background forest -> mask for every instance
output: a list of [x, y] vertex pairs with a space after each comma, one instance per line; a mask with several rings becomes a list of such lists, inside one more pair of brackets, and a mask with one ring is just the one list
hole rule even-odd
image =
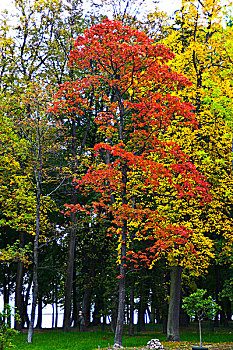
[[[112, 330], [115, 334], [115, 343], [121, 345], [124, 321], [129, 325], [129, 335], [134, 335], [133, 313], [138, 310], [137, 331], [145, 330], [145, 312], [152, 323], [161, 323], [168, 340], [179, 341], [179, 325], [188, 325], [189, 318], [182, 308], [182, 299], [198, 288], [205, 289], [221, 307], [215, 318], [215, 326], [228, 325], [232, 318], [233, 252], [233, 182], [232, 171], [233, 53], [231, 4], [215, 0], [182, 1], [182, 7], [170, 19], [154, 5], [146, 9], [141, 1], [102, 0], [84, 12], [85, 0], [48, 0], [30, 1], [16, 0], [14, 18], [5, 10], [0, 17], [0, 289], [6, 306], [13, 296], [20, 318], [14, 324], [16, 331], [28, 327], [28, 342], [32, 342], [34, 326], [42, 328], [43, 307], [48, 304], [53, 306], [52, 325], [57, 328], [58, 308], [64, 309], [63, 331], [67, 332], [78, 325], [78, 313], [82, 309], [87, 327], [98, 325], [110, 317]], [[36, 304], [38, 308], [38, 324], [34, 324]], [[29, 315], [28, 304], [33, 304]]]

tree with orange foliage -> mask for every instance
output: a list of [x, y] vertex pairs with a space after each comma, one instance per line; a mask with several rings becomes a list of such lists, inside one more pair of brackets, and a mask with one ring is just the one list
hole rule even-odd
[[[167, 62], [174, 57], [171, 51], [163, 45], [155, 45], [146, 34], [122, 25], [122, 22], [106, 20], [90, 28], [77, 38], [75, 46], [70, 55], [70, 63], [81, 76], [77, 81], [64, 83], [57, 94], [51, 111], [55, 113], [82, 114], [88, 110], [93, 113], [100, 141], [94, 147], [95, 160], [83, 176], [74, 180], [83, 192], [94, 191], [99, 198], [90, 205], [83, 206], [79, 204], [66, 206], [72, 212], [81, 210], [93, 216], [101, 210], [101, 218], [111, 217], [112, 225], [107, 234], [118, 237], [118, 260], [120, 267], [118, 316], [115, 337], [115, 346], [121, 346], [123, 333], [126, 269], [128, 260], [135, 262], [135, 269], [139, 259], [148, 266], [167, 251], [172, 250], [174, 246], [183, 246], [196, 254], [189, 242], [192, 232], [184, 226], [173, 225], [158, 211], [153, 198], [168, 195], [160, 189], [164, 183], [172, 190], [171, 198], [196, 198], [201, 205], [210, 200], [208, 193], [208, 184], [195, 168], [187, 156], [173, 141], [163, 141], [163, 134], [175, 117], [181, 125], [196, 125], [192, 104], [185, 103], [174, 94], [189, 84], [186, 78], [170, 69]], [[144, 240], [151, 242], [146, 252], [135, 252], [130, 249], [132, 240]], [[99, 106], [98, 111], [88, 99], [90, 95], [94, 102], [95, 106]]]

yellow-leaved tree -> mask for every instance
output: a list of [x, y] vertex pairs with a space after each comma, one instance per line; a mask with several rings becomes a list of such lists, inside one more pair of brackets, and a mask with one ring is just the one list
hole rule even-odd
[[[196, 129], [187, 126], [181, 127], [180, 120], [176, 120], [167, 130], [164, 138], [177, 143], [188, 154], [193, 163], [210, 184], [210, 192], [212, 199], [207, 205], [201, 207], [195, 204], [195, 198], [188, 202], [180, 201], [167, 202], [167, 207], [173, 212], [171, 216], [172, 220], [184, 220], [186, 226], [188, 225], [193, 232], [193, 238], [205, 257], [205, 269], [208, 265], [213, 240], [216, 254], [214, 260], [217, 267], [219, 260], [226, 261], [225, 256], [232, 257], [232, 226], [233, 222], [231, 212], [233, 202], [232, 153], [232, 123], [231, 118], [233, 105], [232, 100], [232, 57], [232, 27], [228, 26], [224, 29], [223, 20], [227, 7], [223, 7], [220, 1], [216, 0], [194, 1], [184, 0], [180, 11], [176, 13], [175, 25], [169, 29], [169, 33], [161, 42], [171, 48], [176, 55], [170, 64], [171, 68], [186, 76], [193, 84], [180, 92], [186, 101], [191, 102], [195, 107], [198, 125]], [[194, 266], [193, 255], [189, 255], [190, 260], [184, 260], [175, 248], [168, 260], [177, 269], [184, 265], [189, 268]], [[168, 339], [173, 340], [179, 339], [177, 332], [178, 327], [175, 325], [169, 310], [168, 331]], [[172, 282], [171, 284], [170, 304], [172, 304]], [[160, 210], [168, 210], [163, 205]]]

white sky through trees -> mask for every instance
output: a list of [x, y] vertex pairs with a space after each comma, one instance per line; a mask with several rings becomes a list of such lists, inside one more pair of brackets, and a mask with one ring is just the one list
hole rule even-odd
[[[159, 0], [158, 4], [157, 5], [161, 10], [168, 13], [168, 15], [172, 15], [174, 11], [178, 9], [180, 7], [181, 1], [182, 0]], [[0, 0], [0, 11], [7, 9], [9, 12], [10, 13], [14, 6], [13, 5], [13, 1], [11, 0]], [[146, 3], [149, 8], [150, 6], [151, 11], [153, 11], [153, 1], [151, 0], [146, 0]], [[84, 4], [85, 2], [85, 0], [84, 0]]]

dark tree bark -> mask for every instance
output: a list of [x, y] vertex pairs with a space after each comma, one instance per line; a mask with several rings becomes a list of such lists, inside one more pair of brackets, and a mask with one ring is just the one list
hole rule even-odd
[[82, 304], [82, 308], [85, 320], [86, 325], [87, 327], [90, 323], [90, 318], [91, 302], [92, 286], [87, 286], [87, 287], [84, 292]]
[[145, 329], [145, 312], [147, 308], [147, 304], [144, 301], [144, 297], [145, 297], [143, 288], [142, 290], [141, 288], [141, 294], [139, 303], [138, 316], [138, 332], [144, 331]]
[[[125, 268], [121, 262], [120, 269], [120, 275], [121, 277], [119, 283], [119, 292], [118, 311], [117, 322], [116, 326], [115, 337], [115, 344], [116, 346], [120, 346], [122, 345], [123, 327], [124, 322], [125, 294]], [[121, 257], [126, 256], [126, 248], [125, 244], [122, 244], [121, 251]]]
[[58, 303], [56, 300], [55, 307], [55, 328], [59, 327], [58, 326]]
[[76, 265], [75, 258], [74, 256], [74, 260], [73, 275], [73, 310], [72, 319], [74, 322], [74, 328], [78, 327], [78, 311], [77, 302], [77, 298], [76, 279]]
[[55, 320], [54, 324], [55, 323], [54, 327], [57, 328], [58, 324], [58, 291], [57, 282], [55, 282]]
[[[83, 296], [82, 305], [82, 309], [85, 321], [86, 328], [87, 327], [88, 327], [90, 323], [90, 317], [91, 303], [91, 299], [93, 287], [93, 282], [95, 275], [95, 260], [87, 256], [85, 260], [86, 260], [85, 263], [86, 266], [89, 266], [89, 268], [87, 272], [87, 277], [86, 277], [84, 282], [85, 288]], [[89, 228], [86, 229], [89, 230]]]
[[167, 333], [167, 341], [180, 341], [179, 328], [179, 322], [180, 306], [181, 284], [182, 267], [180, 266], [173, 266], [170, 275], [171, 276], [170, 287], [169, 309], [168, 312]]
[[117, 307], [113, 307], [115, 308], [112, 308], [111, 321], [111, 331], [114, 332], [116, 331], [117, 317], [118, 312], [117, 311]]
[[40, 188], [41, 182], [37, 180], [37, 206], [36, 227], [36, 233], [34, 241], [33, 260], [33, 288], [32, 305], [31, 316], [29, 326], [27, 339], [27, 343], [32, 343], [33, 337], [33, 329], [35, 317], [35, 312], [37, 300], [38, 292], [38, 256], [39, 242], [40, 222], [40, 207], [41, 193]]
[[167, 334], [167, 327], [168, 319], [167, 315], [163, 315], [162, 320], [163, 330], [163, 334]]
[[52, 307], [52, 330], [54, 328], [55, 318], [55, 307], [53, 302]]
[[215, 326], [218, 326], [219, 324], [218, 316], [220, 315], [220, 324], [224, 326], [224, 327], [228, 327], [229, 325], [227, 317], [225, 311], [224, 302], [221, 300], [219, 300], [219, 294], [222, 290], [221, 272], [220, 267], [219, 265], [215, 265], [216, 286], [216, 302], [221, 306], [221, 310], [217, 312], [215, 319]]
[[[118, 312], [117, 323], [116, 327], [115, 336], [115, 346], [122, 346], [123, 326], [124, 322], [125, 306], [125, 279], [126, 277], [124, 264], [125, 264], [124, 258], [126, 255], [126, 246], [127, 224], [127, 220], [123, 218], [122, 223], [122, 232], [121, 255], [120, 272], [119, 285], [119, 291]], [[122, 169], [122, 181], [123, 185], [122, 196], [122, 204], [126, 204], [127, 202], [126, 195], [127, 173], [127, 166], [123, 164]], [[124, 139], [123, 138], [120, 132], [120, 139]], [[122, 129], [123, 127], [123, 119], [122, 121]]]
[[[126, 276], [124, 264], [125, 264], [126, 250], [127, 228], [127, 220], [123, 218], [122, 223], [122, 233], [121, 254], [120, 269], [119, 290], [118, 313], [114, 345], [117, 346], [122, 346], [123, 326], [124, 322], [125, 304], [125, 282]], [[125, 112], [123, 102], [122, 104], [121, 94], [117, 87], [115, 96], [119, 106], [120, 114], [119, 140], [124, 141], [123, 132], [124, 124], [123, 126]], [[122, 187], [121, 200], [123, 205], [127, 204], [127, 164], [122, 163], [121, 171]]]
[[42, 173], [42, 132], [40, 123], [39, 104], [38, 102], [36, 114], [37, 118], [36, 131], [37, 135], [36, 136], [36, 143], [33, 147], [34, 161], [34, 173], [36, 184], [36, 229], [34, 241], [33, 256], [33, 281], [32, 300], [32, 304], [31, 315], [28, 332], [27, 341], [28, 343], [32, 343], [33, 337], [33, 329], [35, 317], [35, 312], [37, 300], [38, 292], [38, 260], [39, 246], [40, 224], [40, 219], [41, 197]]
[[[71, 230], [69, 240], [66, 275], [65, 290], [64, 316], [63, 325], [63, 332], [70, 332], [71, 316], [71, 306], [72, 294], [73, 276], [74, 260], [76, 243], [77, 225], [77, 216], [73, 211], [71, 214]], [[67, 144], [69, 152], [73, 159], [72, 173], [75, 174], [78, 168], [78, 164], [77, 155], [80, 157], [82, 153], [85, 146], [91, 121], [91, 115], [90, 113], [86, 127], [84, 136], [78, 152], [77, 137], [77, 120], [75, 120], [75, 116], [73, 116], [71, 124], [71, 143], [68, 139]], [[73, 205], [77, 204], [77, 191], [74, 184], [72, 184], [72, 196], [71, 201]], [[72, 68], [69, 74], [72, 81], [74, 80], [74, 73]], [[93, 94], [90, 99], [90, 106], [92, 106], [93, 100]], [[61, 120], [62, 124], [64, 124], [64, 120]]]
[[130, 310], [129, 327], [129, 336], [134, 336], [134, 292], [135, 282], [134, 278], [132, 278], [130, 292], [130, 301], [129, 299], [130, 306]]
[[232, 311], [231, 301], [227, 298], [226, 303], [226, 312], [227, 320], [230, 321], [231, 321]]
[[[77, 226], [77, 219], [76, 214], [72, 212], [71, 215], [71, 228], [69, 240], [68, 253], [67, 268], [66, 272], [65, 293], [64, 313], [63, 330], [65, 332], [69, 332], [70, 330], [71, 316], [71, 307], [72, 293], [73, 279], [73, 275], [74, 257], [76, 240]], [[72, 202], [76, 204], [76, 199]]]

